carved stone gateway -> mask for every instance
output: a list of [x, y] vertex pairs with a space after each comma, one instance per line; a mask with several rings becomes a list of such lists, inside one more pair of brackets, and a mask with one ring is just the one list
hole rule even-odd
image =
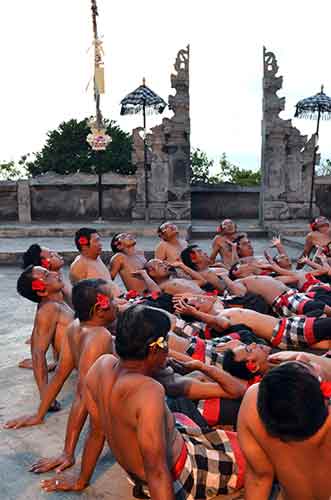
[[[261, 168], [262, 176], [260, 202], [260, 221], [262, 225], [269, 221], [309, 218], [309, 202], [311, 185], [313, 153], [316, 143], [315, 133], [307, 142], [307, 137], [300, 134], [299, 130], [292, 125], [291, 120], [285, 120], [279, 117], [279, 113], [285, 109], [285, 97], [279, 98], [276, 92], [282, 88], [283, 77], [277, 75], [279, 69], [275, 55], [263, 47], [263, 107]], [[314, 199], [313, 208], [314, 213], [318, 214], [318, 209]], [[316, 164], [319, 160], [319, 155]]]
[[[175, 113], [172, 118], [163, 118], [162, 124], [152, 128], [152, 133], [147, 136], [147, 141], [149, 145], [148, 156], [148, 163], [150, 167], [148, 177], [148, 200], [150, 219], [191, 220], [190, 164], [190, 136], [189, 79], [189, 45], [187, 49], [179, 50], [174, 67], [177, 73], [171, 75], [171, 85], [176, 91], [175, 95], [169, 95], [169, 108]], [[141, 135], [141, 127], [133, 130], [133, 151], [132, 160], [137, 166], [137, 193], [136, 204], [132, 212], [133, 219], [143, 219], [145, 206], [144, 163], [144, 147]]]

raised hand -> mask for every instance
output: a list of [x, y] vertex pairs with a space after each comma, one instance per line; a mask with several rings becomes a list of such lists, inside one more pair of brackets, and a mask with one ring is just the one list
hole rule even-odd
[[279, 234], [277, 237], [273, 237], [271, 240], [271, 245], [269, 246], [273, 247], [276, 247], [281, 245], [281, 239]]
[[175, 312], [180, 314], [184, 314], [193, 315], [197, 310], [195, 307], [188, 304], [183, 300], [179, 300], [175, 302], [174, 301], [175, 308]]
[[64, 470], [74, 465], [75, 461], [74, 457], [70, 456], [63, 452], [60, 456], [56, 457], [46, 458], [42, 458], [37, 462], [33, 464], [29, 469], [29, 471], [38, 474], [47, 472], [56, 468], [56, 473], [62, 472]]
[[200, 370], [203, 364], [202, 362], [198, 360], [184, 361], [179, 361], [175, 359], [171, 358], [168, 361], [171, 367], [177, 372], [184, 375], [185, 374], [190, 373], [193, 371]]

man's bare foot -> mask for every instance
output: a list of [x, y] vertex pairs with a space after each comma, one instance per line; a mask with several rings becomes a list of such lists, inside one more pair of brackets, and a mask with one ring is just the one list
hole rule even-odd
[[59, 402], [56, 399], [49, 408], [48, 411], [49, 412], [56, 412], [61, 410], [61, 406]]
[[33, 368], [32, 363], [32, 359], [30, 358], [25, 358], [25, 359], [20, 362], [19, 362], [18, 366], [21, 368], [27, 369], [31, 369]]
[[57, 361], [53, 361], [53, 362], [48, 363], [48, 372], [51, 372], [55, 370], [57, 366]]

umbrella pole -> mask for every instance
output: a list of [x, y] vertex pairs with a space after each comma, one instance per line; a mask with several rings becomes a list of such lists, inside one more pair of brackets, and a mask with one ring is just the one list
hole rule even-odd
[[[317, 153], [318, 146], [316, 145], [314, 148], [313, 157], [312, 171], [311, 188], [310, 199], [309, 210], [309, 214], [311, 220], [313, 217], [313, 207], [312, 209], [314, 193], [315, 177], [315, 165]], [[319, 132], [320, 119], [321, 113], [320, 108], [319, 106], [318, 113], [316, 135], [317, 140], [318, 140]]]
[[146, 132], [146, 107], [144, 102], [143, 107], [143, 116], [144, 138], [144, 170], [145, 192], [145, 222], [148, 223], [149, 221], [149, 214], [148, 193], [148, 181], [147, 160], [147, 153]]

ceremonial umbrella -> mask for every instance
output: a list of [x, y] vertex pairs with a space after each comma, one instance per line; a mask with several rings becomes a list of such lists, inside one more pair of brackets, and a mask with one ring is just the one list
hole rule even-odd
[[[301, 100], [296, 104], [296, 108], [295, 117], [298, 118], [317, 119], [316, 137], [318, 141], [320, 119], [331, 119], [331, 98], [324, 93], [324, 85], [321, 86], [321, 91], [315, 95]], [[312, 177], [311, 186], [310, 201], [309, 210], [310, 218], [312, 218], [312, 207], [314, 191], [315, 172], [315, 168], [316, 156], [318, 147], [317, 140], [314, 149], [313, 160]]]
[[143, 115], [144, 141], [144, 169], [145, 191], [145, 221], [149, 222], [148, 199], [148, 188], [147, 155], [146, 130], [146, 111], [150, 112], [162, 113], [167, 105], [165, 101], [146, 85], [145, 79], [143, 77], [143, 84], [125, 97], [121, 102], [121, 115], [130, 114], [136, 114], [142, 111]]

